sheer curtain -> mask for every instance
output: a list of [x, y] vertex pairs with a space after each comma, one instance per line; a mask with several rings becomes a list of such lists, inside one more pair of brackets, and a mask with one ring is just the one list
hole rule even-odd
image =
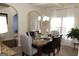
[[63, 17], [62, 26], [62, 33], [64, 38], [70, 40], [70, 38], [67, 38], [67, 35], [66, 37], [67, 33], [72, 29], [70, 28], [74, 28], [74, 17]]
[[66, 37], [67, 33], [72, 29], [70, 28], [74, 28], [74, 17], [60, 17], [62, 18], [58, 17], [56, 18], [52, 18], [50, 22], [50, 26], [51, 24], [50, 28], [50, 32], [54, 30], [59, 31], [60, 35], [61, 33], [65, 39], [67, 39], [67, 35]]
[[[61, 34], [62, 34], [64, 39], [67, 40], [71, 40], [69, 39], [68, 39], [66, 35], [67, 35], [67, 34], [71, 29], [72, 27], [73, 29], [75, 22], [74, 24], [75, 20], [74, 22], [75, 18], [75, 8], [65, 8], [63, 9], [58, 9], [54, 10], [56, 9], [53, 10], [53, 14], [51, 14], [51, 18], [52, 16], [50, 23], [50, 32], [54, 30], [60, 31], [58, 32]], [[51, 11], [51, 13], [52, 13], [52, 12]]]
[[61, 18], [59, 17], [54, 17], [56, 18], [51, 18], [50, 25], [50, 32], [54, 30], [59, 31], [60, 33], [61, 23]]

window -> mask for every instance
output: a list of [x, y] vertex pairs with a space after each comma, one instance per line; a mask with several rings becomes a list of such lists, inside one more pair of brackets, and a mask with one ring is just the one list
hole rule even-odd
[[66, 36], [69, 30], [70, 32], [71, 28], [75, 27], [74, 26], [74, 17], [54, 17], [56, 18], [52, 18], [50, 22], [50, 32], [54, 30], [60, 31], [59, 32], [59, 33], [64, 35], [63, 36], [66, 40], [67, 37]]
[[8, 32], [7, 25], [7, 14], [0, 13], [0, 33]]
[[56, 30], [60, 32], [61, 22], [61, 18], [52, 18], [50, 22], [50, 32], [54, 30]]
[[62, 28], [62, 33], [65, 39], [68, 38], [66, 36], [68, 32], [68, 31], [72, 30], [70, 29], [74, 27], [74, 17], [63, 17]]

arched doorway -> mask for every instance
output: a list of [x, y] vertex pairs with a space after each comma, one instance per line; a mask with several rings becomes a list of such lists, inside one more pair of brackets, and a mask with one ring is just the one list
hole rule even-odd
[[28, 22], [27, 20], [28, 24], [27, 22], [28, 26], [27, 25], [28, 29], [26, 30], [31, 31], [39, 31], [40, 29], [41, 23], [40, 25], [39, 17], [41, 20], [41, 14], [37, 11], [32, 11], [28, 13]]

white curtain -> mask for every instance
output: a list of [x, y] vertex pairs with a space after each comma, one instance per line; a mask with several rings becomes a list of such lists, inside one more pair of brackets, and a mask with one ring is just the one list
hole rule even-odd
[[61, 18], [57, 17], [53, 17], [55, 18], [51, 18], [50, 25], [50, 34], [52, 30], [53, 32], [55, 30], [59, 32], [60, 34], [61, 22]]
[[54, 30], [58, 30], [62, 35], [63, 33], [63, 39], [62, 43], [69, 46], [72, 46], [74, 44], [72, 42], [73, 40], [69, 38], [69, 40], [66, 35], [67, 35], [68, 31], [72, 30], [71, 29], [71, 28], [76, 27], [78, 27], [78, 23], [79, 15], [78, 17], [79, 11], [79, 9], [74, 7], [70, 7], [70, 8], [57, 9], [49, 8], [47, 10], [47, 14], [50, 18], [51, 16], [50, 26], [51, 24], [50, 29], [50, 31]]
[[[53, 8], [49, 8], [49, 9], [47, 9], [47, 14], [49, 17], [51, 17], [51, 21], [50, 21], [50, 33], [52, 30], [56, 30], [59, 31], [60, 34], [63, 34], [63, 40], [62, 40], [62, 44], [64, 44], [64, 45], [72, 46], [74, 44], [72, 43], [73, 40], [69, 38], [69, 39], [67, 38], [66, 34], [67, 35], [68, 32], [69, 31], [71, 30], [71, 28], [75, 27], [74, 25], [75, 25], [75, 21], [77, 19], [76, 17], [77, 17], [77, 15], [78, 13], [77, 12], [78, 11], [77, 8], [74, 7], [71, 7], [71, 8], [63, 8], [63, 9], [53, 9]], [[77, 11], [76, 10], [77, 10]]]

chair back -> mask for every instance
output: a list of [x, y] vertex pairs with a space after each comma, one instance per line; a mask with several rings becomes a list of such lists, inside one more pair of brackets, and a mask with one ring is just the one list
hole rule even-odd
[[34, 40], [35, 38], [35, 33], [36, 32], [32, 31], [28, 33], [30, 34], [30, 35]]
[[52, 41], [43, 46], [42, 51], [42, 52], [47, 53], [48, 53], [49, 56], [52, 51], [53, 53], [54, 56], [55, 54], [55, 50], [57, 47], [57, 50], [60, 49], [61, 42], [61, 38], [62, 36], [54, 38], [56, 37], [52, 36]]
[[61, 41], [62, 35], [58, 36], [60, 37], [54, 37], [56, 38], [52, 37], [53, 41], [52, 39], [52, 46], [53, 44], [55, 48], [60, 48], [61, 44]]
[[32, 38], [30, 36], [24, 35], [20, 35], [20, 36], [21, 41], [22, 51], [28, 55], [32, 55]]
[[29, 36], [29, 32], [26, 32], [26, 35]]
[[51, 32], [51, 35], [55, 37], [55, 38], [59, 36], [59, 32], [55, 30]]
[[62, 36], [61, 34], [59, 38], [58, 36], [58, 43], [57, 41], [58, 44], [57, 45], [59, 49], [61, 46], [61, 42]]

